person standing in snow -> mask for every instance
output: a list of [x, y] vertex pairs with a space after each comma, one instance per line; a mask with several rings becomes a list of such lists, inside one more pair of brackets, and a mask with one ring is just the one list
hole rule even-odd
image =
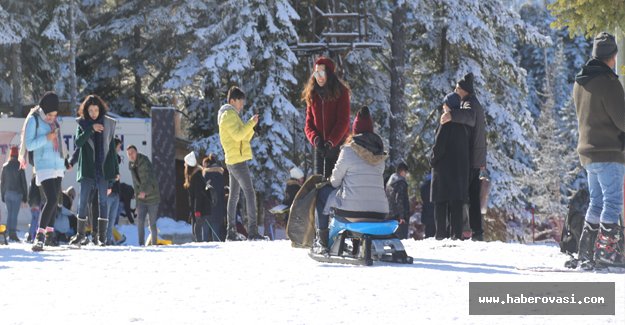
[[138, 242], [140, 246], [145, 245], [145, 223], [147, 215], [149, 222], [149, 228], [151, 235], [151, 244], [155, 246], [158, 242], [157, 217], [160, 200], [160, 191], [156, 176], [152, 164], [147, 156], [137, 152], [137, 148], [133, 145], [129, 145], [126, 150], [129, 161], [129, 169], [132, 176], [136, 201], [136, 205], [138, 233]]
[[[66, 147], [64, 143], [57, 118], [59, 106], [59, 97], [53, 92], [45, 92], [38, 105], [32, 109], [25, 120], [22, 131], [22, 138], [19, 155], [20, 165], [24, 169], [28, 163], [33, 163], [36, 170], [36, 184], [42, 188], [42, 192], [45, 198], [45, 204], [42, 211], [36, 236], [32, 247], [32, 251], [42, 251], [47, 237], [54, 236], [54, 229], [50, 226], [56, 218], [58, 212], [57, 205], [58, 199], [61, 192], [61, 184], [66, 168], [65, 160], [66, 154]], [[29, 161], [31, 155], [27, 152], [32, 150], [32, 157], [33, 161]]]
[[39, 187], [36, 183], [36, 175], [34, 169], [32, 176], [28, 193], [28, 203], [30, 207], [31, 215], [31, 219], [27, 241], [29, 243], [33, 243], [36, 235], [39, 224], [39, 219], [41, 211], [41, 192]]
[[209, 215], [209, 224], [212, 229], [210, 235], [212, 241], [225, 241], [226, 231], [224, 224], [226, 220], [225, 183], [224, 168], [218, 163], [215, 155], [211, 153], [203, 159], [202, 164], [203, 168], [202, 171], [204, 179], [206, 183], [206, 189], [210, 192], [211, 202], [211, 211]]
[[[107, 237], [107, 245], [114, 245], [113, 230], [114, 226], [117, 224], [119, 216], [120, 194], [120, 176], [118, 175], [111, 185], [107, 192], [107, 214], [108, 218]], [[114, 138], [115, 145], [116, 159], [117, 157], [118, 167], [121, 163], [121, 159], [120, 155], [121, 149], [122, 144], [120, 138]]]
[[389, 203], [384, 188], [384, 177], [385, 161], [388, 156], [384, 149], [384, 145], [380, 136], [373, 132], [373, 121], [367, 106], [359, 110], [353, 124], [353, 135], [347, 139], [346, 144], [342, 147], [336, 164], [330, 178], [330, 184], [320, 188], [317, 195], [316, 210], [316, 225], [317, 231], [316, 238], [311, 249], [313, 254], [328, 255], [329, 217], [332, 208], [336, 214], [344, 217], [386, 219], [389, 212]]
[[119, 175], [119, 163], [114, 138], [117, 121], [106, 114], [108, 107], [104, 101], [97, 95], [88, 95], [80, 106], [78, 112], [76, 136], [75, 142], [78, 154], [76, 174], [77, 180], [80, 184], [80, 194], [77, 219], [77, 234], [70, 239], [70, 245], [80, 246], [84, 241], [91, 193], [97, 191], [98, 199], [97, 242], [100, 246], [105, 246], [107, 242], [106, 232], [108, 228], [107, 193]]
[[[436, 239], [441, 240], [450, 236], [455, 239], [463, 239], [463, 205], [469, 194], [470, 156], [470, 142], [472, 134], [471, 128], [463, 124], [453, 122], [443, 124], [438, 127], [430, 161], [432, 169], [431, 192], [431, 201], [435, 203], [434, 210], [436, 229]], [[448, 111], [461, 110], [461, 97], [456, 93], [450, 93], [444, 99], [443, 110], [446, 114]], [[451, 234], [448, 233], [448, 221], [451, 226]]]
[[[304, 174], [302, 170], [297, 167], [293, 167], [289, 172], [291, 177], [286, 181], [285, 195], [282, 204], [289, 207], [291, 206], [296, 195], [301, 188], [304, 182]], [[286, 213], [285, 222], [288, 221], [288, 213]]]
[[422, 203], [421, 216], [421, 222], [425, 227], [425, 238], [434, 237], [436, 233], [436, 229], [434, 215], [434, 206], [431, 200], [430, 189], [431, 191], [431, 173], [427, 173], [425, 177], [420, 186], [420, 194]]
[[386, 184], [386, 193], [389, 203], [389, 216], [398, 220], [400, 224], [396, 235], [401, 239], [408, 239], [408, 226], [410, 215], [410, 207], [408, 193], [408, 184], [406, 180], [406, 177], [408, 173], [408, 167], [403, 161], [396, 166], [396, 172], [391, 175]]
[[185, 179], [183, 186], [188, 192], [189, 196], [189, 200], [194, 238], [196, 242], [208, 242], [211, 236], [209, 223], [208, 219], [211, 212], [211, 198], [209, 192], [206, 188], [206, 183], [202, 174], [202, 168], [197, 163], [197, 159], [194, 152], [191, 152], [184, 157], [185, 167], [184, 173]]
[[305, 133], [307, 138], [314, 148], [314, 173], [329, 177], [337, 161], [341, 145], [344, 143], [349, 134], [350, 110], [350, 89], [335, 73], [335, 64], [330, 58], [321, 57], [316, 60], [313, 74], [309, 79], [302, 93], [302, 99], [307, 105], [306, 112]]
[[473, 130], [470, 143], [470, 164], [469, 187], [469, 222], [472, 233], [471, 239], [475, 241], [483, 241], [483, 226], [480, 203], [480, 193], [481, 185], [480, 174], [486, 170], [487, 145], [486, 141], [485, 122], [484, 110], [476, 96], [474, 88], [474, 77], [472, 73], [468, 73], [460, 80], [456, 83], [455, 92], [461, 97], [461, 110], [447, 110], [441, 117], [441, 124], [452, 122], [468, 125]]
[[586, 169], [590, 196], [590, 203], [585, 216], [585, 221], [580, 239], [578, 256], [582, 268], [589, 270], [598, 265], [624, 265], [623, 247], [618, 243], [623, 233], [618, 220], [622, 218], [623, 202], [623, 184], [625, 172], [625, 93], [614, 71], [616, 64], [617, 45], [614, 36], [602, 31], [594, 39], [592, 53], [592, 57], [575, 77], [573, 96], [578, 122], [578, 143], [577, 150], [581, 164]]
[[27, 184], [24, 169], [20, 168], [20, 164], [18, 160], [19, 151], [17, 147], [13, 146], [10, 149], [9, 159], [2, 167], [1, 177], [0, 181], [2, 201], [7, 205], [7, 225], [9, 236], [9, 240], [15, 242], [20, 242], [20, 241], [17, 235], [17, 220], [21, 204], [27, 202]]
[[259, 116], [255, 114], [245, 124], [239, 116], [246, 102], [246, 95], [240, 88], [233, 86], [228, 92], [227, 98], [228, 102], [219, 109], [218, 118], [220, 141], [224, 150], [226, 164], [229, 174], [229, 183], [230, 189], [227, 207], [227, 233], [226, 240], [231, 241], [243, 240], [238, 234], [236, 228], [236, 209], [242, 189], [244, 194], [246, 203], [248, 240], [262, 240], [266, 238], [258, 233], [256, 206], [256, 197], [250, 171], [247, 162], [253, 158], [250, 141], [254, 135], [254, 128], [258, 123]]

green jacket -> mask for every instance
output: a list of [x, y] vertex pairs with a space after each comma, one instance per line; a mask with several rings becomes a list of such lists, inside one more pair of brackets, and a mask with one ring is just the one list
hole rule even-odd
[[[94, 143], [92, 136], [94, 132], [93, 128], [83, 129], [78, 122], [75, 144], [77, 149], [80, 148], [77, 164], [78, 166], [76, 172], [78, 182], [85, 178], [95, 179], [95, 156]], [[114, 137], [116, 125], [116, 120], [106, 116], [104, 118], [104, 129], [103, 133], [104, 139], [104, 146], [109, 149], [104, 151], [103, 174], [107, 181], [113, 182], [119, 174], [119, 165], [118, 158], [115, 146]]]
[[[158, 204], [160, 201], [160, 192], [158, 183], [151, 161], [144, 155], [137, 152], [137, 158], [135, 162], [129, 162], [129, 168], [132, 175], [136, 201], [139, 203], [150, 204]], [[143, 199], [138, 198], [140, 192], [145, 192], [147, 196]]]

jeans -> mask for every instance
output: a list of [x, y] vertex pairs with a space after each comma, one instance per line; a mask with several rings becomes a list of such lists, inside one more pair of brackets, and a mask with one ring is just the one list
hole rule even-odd
[[249, 236], [258, 235], [256, 204], [256, 199], [250, 172], [246, 161], [245, 162], [232, 165], [226, 165], [229, 172], [229, 184], [230, 190], [227, 205], [227, 227], [229, 233], [236, 233], [236, 208], [238, 203], [241, 190], [242, 189], [245, 197], [247, 217], [247, 231]]
[[585, 220], [590, 223], [595, 224], [601, 223], [614, 224], [618, 223], [623, 207], [623, 185], [625, 174], [625, 165], [613, 162], [605, 162], [603, 163], [592, 163], [585, 166], [587, 173], [590, 196], [590, 201]]
[[327, 201], [330, 195], [334, 190], [334, 189], [331, 185], [327, 185], [318, 190], [317, 194], [316, 207], [316, 212], [315, 224], [318, 229], [327, 229], [329, 224], [329, 215], [323, 214], [324, 209]]
[[138, 241], [140, 246], [145, 245], [145, 225], [146, 215], [150, 216], [149, 217], [149, 227], [151, 235], [151, 244], [155, 246], [158, 242], [157, 243], [158, 237], [156, 223], [157, 219], [157, 215], [159, 203], [151, 204], [140, 203], [138, 202], [136, 206], [137, 217], [138, 221]]
[[34, 240], [37, 230], [39, 223], [39, 219], [41, 211], [39, 207], [33, 207], [35, 208], [31, 208], [31, 219], [29, 231], [29, 238], [30, 240]]
[[107, 219], [107, 197], [108, 181], [102, 179], [96, 180], [88, 178], [83, 178], [80, 182], [81, 189], [79, 202], [78, 213], [78, 219], [87, 219], [88, 215], [89, 215], [88, 211], [91, 201], [91, 195], [92, 191], [97, 191], [98, 196], [99, 208], [99, 218], [103, 219]]
[[107, 198], [107, 215], [108, 219], [107, 240], [108, 243], [113, 243], [113, 229], [114, 225], [118, 222], [119, 212], [119, 195], [116, 193], [111, 193]]
[[16, 192], [12, 191], [7, 191], [5, 194], [5, 201], [8, 215], [7, 220], [7, 228], [10, 233], [15, 233], [17, 229], [17, 220], [19, 213], [23, 197], [21, 193]]

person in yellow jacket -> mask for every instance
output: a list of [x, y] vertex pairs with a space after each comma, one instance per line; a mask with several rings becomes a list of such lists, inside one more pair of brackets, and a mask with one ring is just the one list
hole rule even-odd
[[254, 134], [254, 127], [258, 122], [258, 115], [253, 116], [244, 124], [239, 115], [246, 103], [245, 93], [234, 85], [227, 94], [228, 103], [221, 107], [218, 114], [218, 120], [220, 141], [224, 150], [226, 166], [229, 173], [229, 184], [230, 190], [227, 205], [227, 241], [236, 241], [243, 240], [245, 236], [237, 234], [236, 227], [236, 210], [241, 190], [242, 189], [245, 196], [247, 216], [247, 224], [248, 240], [262, 240], [266, 237], [259, 235], [256, 217], [256, 200], [250, 171], [247, 162], [253, 158], [250, 142]]

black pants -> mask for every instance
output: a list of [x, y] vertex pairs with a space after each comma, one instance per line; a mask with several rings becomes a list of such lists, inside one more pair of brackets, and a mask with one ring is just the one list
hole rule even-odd
[[41, 188], [45, 198], [45, 203], [42, 210], [40, 219], [39, 228], [45, 228], [54, 224], [58, 211], [57, 207], [61, 190], [61, 184], [62, 180], [61, 176], [56, 178], [48, 179], [41, 182]]
[[325, 177], [330, 177], [338, 158], [340, 151], [340, 145], [337, 146], [324, 153], [322, 150], [314, 149], [314, 157], [315, 155], [314, 164], [314, 168], [315, 174], [319, 174]]
[[[442, 239], [450, 237], [450, 235], [458, 239], [462, 239], [463, 221], [463, 212], [462, 214], [463, 201], [460, 200], [456, 201], [450, 201], [436, 202], [435, 207], [436, 239]], [[451, 234], [449, 233], [447, 225], [448, 220], [451, 226]]]
[[483, 234], [482, 221], [481, 209], [480, 204], [480, 195], [481, 183], [479, 178], [480, 170], [479, 168], [472, 168], [470, 172], [469, 197], [469, 224], [472, 231], [472, 236], [480, 236]]

